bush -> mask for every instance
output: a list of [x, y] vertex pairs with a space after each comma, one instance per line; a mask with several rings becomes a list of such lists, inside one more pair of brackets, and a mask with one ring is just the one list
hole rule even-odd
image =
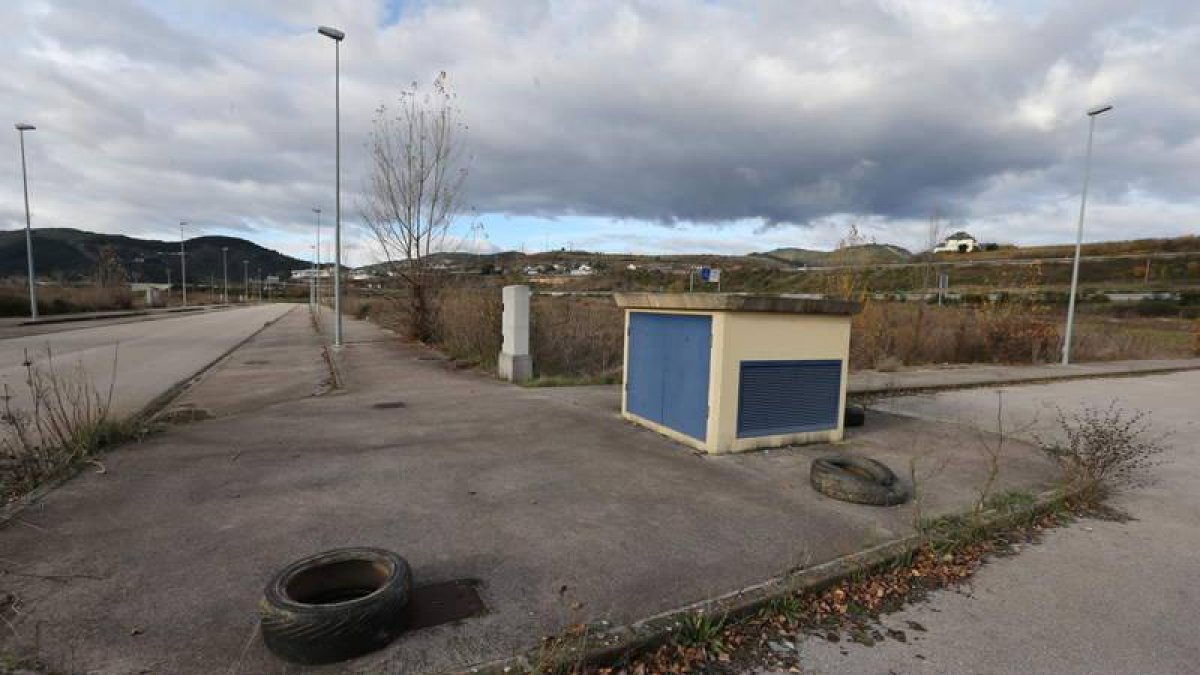
[[1063, 436], [1062, 442], [1046, 442], [1039, 438], [1038, 442], [1046, 453], [1059, 464], [1063, 471], [1065, 484], [1084, 501], [1094, 503], [1115, 492], [1144, 484], [1149, 479], [1149, 470], [1158, 464], [1158, 458], [1164, 450], [1162, 435], [1152, 436], [1148, 412], [1124, 412], [1114, 401], [1105, 408], [1085, 406], [1078, 412], [1068, 415], [1059, 410], [1057, 417]]

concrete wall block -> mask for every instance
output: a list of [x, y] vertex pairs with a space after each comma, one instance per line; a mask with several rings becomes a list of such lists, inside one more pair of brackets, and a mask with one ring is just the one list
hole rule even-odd
[[503, 346], [499, 357], [499, 376], [510, 381], [523, 381], [532, 377], [532, 364], [529, 351], [530, 313], [530, 290], [528, 286], [520, 285], [512, 285], [502, 288], [503, 313], [502, 318]]

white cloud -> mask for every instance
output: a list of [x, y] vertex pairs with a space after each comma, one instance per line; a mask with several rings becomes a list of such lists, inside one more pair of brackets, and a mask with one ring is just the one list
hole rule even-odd
[[[535, 216], [593, 216], [614, 223], [698, 223], [687, 242], [677, 228], [635, 233], [649, 246], [729, 245], [729, 237], [695, 232], [753, 220], [779, 228], [753, 234], [757, 241], [827, 241], [828, 223], [852, 217], [869, 223], [879, 239], [915, 245], [929, 213], [938, 208], [973, 228], [1004, 233], [988, 238], [1060, 242], [1080, 185], [1086, 106], [1106, 100], [1117, 108], [1098, 122], [1092, 237], [1120, 237], [1148, 228], [1160, 234], [1195, 232], [1200, 201], [1193, 187], [1200, 164], [1200, 94], [1194, 86], [1194, 66], [1200, 59], [1200, 15], [1195, 3], [1179, 1], [1024, 4], [969, 1], [755, 2], [470, 2], [405, 4], [398, 17], [383, 2], [162, 1], [17, 0], [8, 67], [0, 75], [0, 118], [40, 125], [28, 139], [35, 226], [73, 226], [104, 231], [166, 235], [180, 218], [204, 228], [298, 236], [293, 249], [304, 250], [314, 204], [332, 212], [332, 43], [314, 34], [318, 22], [344, 27], [342, 100], [345, 215], [352, 221], [371, 112], [414, 80], [427, 83], [438, 70], [449, 71], [471, 126], [469, 200], [480, 212]], [[19, 164], [0, 163], [0, 227], [22, 225]]]

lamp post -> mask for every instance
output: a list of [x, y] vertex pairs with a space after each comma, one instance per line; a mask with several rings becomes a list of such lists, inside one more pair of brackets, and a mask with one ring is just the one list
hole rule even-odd
[[186, 221], [180, 221], [180, 238], [181, 277], [182, 293], [182, 304], [185, 308], [187, 304], [186, 269], [186, 256], [184, 238], [184, 229], [187, 223]]
[[223, 277], [223, 304], [229, 304], [228, 291], [228, 281], [227, 258], [228, 246], [223, 246], [222, 249]]
[[333, 307], [335, 313], [334, 326], [334, 344], [336, 348], [342, 346], [342, 318], [340, 308], [341, 296], [340, 271], [341, 267], [340, 186], [340, 44], [344, 39], [345, 33], [338, 29], [326, 26], [319, 26], [317, 32], [333, 40], [335, 45], [335, 202], [334, 302]]
[[321, 267], [320, 258], [320, 243], [321, 223], [320, 221], [321, 209], [315, 207], [311, 210], [316, 214], [316, 229], [315, 270], [313, 286], [314, 304], [314, 310], [320, 313], [320, 280], [319, 276]]
[[1086, 110], [1089, 118], [1089, 127], [1085, 163], [1085, 168], [1077, 230], [1077, 235], [1065, 332], [1062, 350], [1062, 365], [1068, 365], [1070, 361], [1070, 350], [1072, 342], [1074, 317], [1080, 265], [1081, 251], [1087, 195], [1089, 183], [1094, 130], [1096, 117], [1112, 109], [1112, 105], [1102, 105]]
[[32, 248], [31, 228], [24, 140], [24, 132], [36, 130], [36, 126], [26, 123], [16, 123], [15, 128], [19, 131], [23, 186], [26, 221], [27, 268], [31, 319], [38, 320], [34, 266]]
[[248, 265], [248, 260], [243, 259], [244, 273], [243, 296], [243, 303], [249, 302], [250, 293], [249, 288]]

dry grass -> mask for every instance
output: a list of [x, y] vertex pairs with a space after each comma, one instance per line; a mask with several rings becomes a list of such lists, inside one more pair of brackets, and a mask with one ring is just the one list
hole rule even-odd
[[[126, 288], [64, 287], [45, 286], [37, 289], [39, 315], [47, 315], [86, 312], [131, 309], [135, 307], [135, 296]], [[0, 316], [27, 316], [29, 311], [28, 288], [24, 286], [0, 286]]]
[[58, 367], [48, 346], [42, 361], [35, 363], [26, 355], [23, 400], [26, 407], [22, 408], [12, 405], [16, 394], [5, 383], [0, 431], [0, 504], [20, 495], [91, 457], [101, 449], [127, 436], [129, 427], [111, 416], [111, 404], [116, 375], [117, 357], [114, 351], [113, 370], [109, 388], [102, 392], [95, 387], [91, 378], [81, 365], [65, 370]]
[[869, 369], [884, 366], [893, 370], [897, 365], [914, 365], [936, 363], [1040, 363], [1052, 360], [1058, 355], [1059, 333], [1055, 319], [1043, 309], [1015, 304], [989, 304], [978, 307], [939, 307], [916, 303], [868, 302], [852, 322], [851, 369]]
[[[999, 302], [941, 307], [919, 303], [868, 301], [852, 323], [850, 368], [890, 370], [920, 365], [978, 363], [1031, 364], [1054, 362], [1059, 359], [1063, 311], [1022, 302]], [[532, 303], [531, 347], [536, 377], [544, 384], [578, 384], [620, 381], [623, 353], [623, 315], [609, 298], [535, 296]], [[1200, 346], [1200, 327], [1186, 319], [1120, 318], [1084, 315], [1078, 319], [1073, 357], [1080, 361], [1191, 357]], [[445, 287], [437, 295], [434, 345], [452, 357], [485, 368], [494, 368], [501, 345], [501, 301], [499, 288]], [[401, 291], [347, 298], [345, 312], [359, 318], [369, 318], [404, 335], [405, 309]]]
[[607, 298], [535, 297], [531, 309], [531, 350], [535, 373], [540, 378], [554, 377], [611, 382], [619, 381], [623, 360], [623, 312]]
[[[851, 344], [851, 368], [894, 370], [898, 367], [947, 363], [996, 363], [1029, 364], [1054, 362], [1060, 357], [1061, 335], [1064, 319], [1061, 311], [1020, 303], [988, 303], [978, 306], [954, 306], [942, 307], [913, 303], [868, 302], [861, 313], [854, 317]], [[1179, 319], [1117, 319], [1084, 316], [1078, 319], [1072, 353], [1074, 361], [1091, 361], [1190, 357], [1195, 346], [1191, 322]]]
[[502, 306], [501, 295], [499, 289], [449, 287], [440, 289], [433, 299], [433, 341], [436, 346], [454, 358], [484, 368], [495, 368], [502, 344], [502, 333], [501, 328]]

